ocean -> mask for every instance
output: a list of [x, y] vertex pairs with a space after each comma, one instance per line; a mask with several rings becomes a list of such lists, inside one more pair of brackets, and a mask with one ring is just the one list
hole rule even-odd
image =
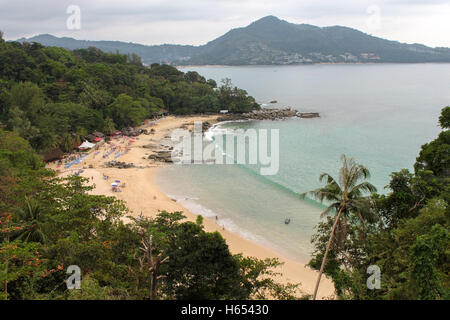
[[[310, 241], [324, 206], [314, 201], [300, 199], [299, 194], [321, 186], [318, 179], [323, 171], [337, 177], [341, 162], [340, 157], [343, 153], [369, 168], [372, 182], [381, 194], [388, 192], [384, 187], [389, 183], [391, 173], [404, 168], [411, 170], [421, 146], [435, 138], [439, 132], [438, 119], [441, 109], [450, 103], [450, 64], [360, 64], [354, 65], [260, 66], [230, 67], [215, 66], [179, 68], [183, 71], [196, 71], [205, 77], [214, 79], [220, 84], [221, 79], [230, 78], [234, 85], [244, 89], [265, 107], [290, 107], [303, 112], [320, 112], [320, 118], [308, 119], [290, 119], [278, 121], [257, 121], [225, 123], [214, 128], [211, 134], [232, 134], [237, 129], [278, 129], [280, 138], [280, 161], [278, 173], [270, 176], [262, 176], [257, 165], [174, 165], [159, 170], [155, 180], [162, 190], [194, 213], [213, 218], [218, 217], [218, 223], [248, 239], [269, 247], [294, 260], [304, 263], [308, 262], [312, 248]], [[287, 226], [283, 221], [287, 218], [292, 220]]]

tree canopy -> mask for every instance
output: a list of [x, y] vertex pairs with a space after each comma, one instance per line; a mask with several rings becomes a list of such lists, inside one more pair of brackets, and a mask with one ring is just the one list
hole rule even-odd
[[192, 71], [184, 73], [172, 66], [154, 63], [150, 66], [143, 65], [140, 58], [134, 54], [127, 55], [107, 53], [93, 47], [71, 51], [57, 47], [45, 47], [37, 43], [0, 42], [0, 123], [29, 141], [32, 147], [40, 153], [58, 147], [67, 152], [67, 136], [81, 137], [93, 131], [110, 132], [112, 128], [119, 129], [128, 126], [139, 126], [145, 119], [154, 117], [166, 111], [173, 114], [216, 113], [222, 109], [228, 109], [232, 112], [247, 112], [260, 107], [245, 91], [237, 88], [218, 88], [214, 80], [207, 80], [196, 72]]
[[[276, 297], [288, 300], [301, 294], [296, 284], [281, 284], [272, 279], [266, 279], [267, 275], [278, 274], [273, 270], [281, 264], [273, 259], [261, 260], [231, 253], [225, 240], [219, 233], [206, 232], [202, 224], [203, 218], [198, 218], [196, 223], [187, 221], [181, 212], [161, 212], [154, 218], [134, 218], [130, 216], [125, 220], [130, 213], [124, 203], [116, 198], [90, 194], [93, 187], [86, 184], [87, 179], [77, 176], [58, 178], [53, 171], [44, 168], [43, 163], [27, 141], [14, 132], [0, 130], [0, 299], [261, 299]], [[68, 277], [66, 272], [69, 265], [79, 266], [82, 272], [82, 290], [68, 290], [65, 281]]]

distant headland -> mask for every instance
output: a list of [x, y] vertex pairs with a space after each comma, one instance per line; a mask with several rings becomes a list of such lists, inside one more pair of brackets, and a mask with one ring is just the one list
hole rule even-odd
[[165, 63], [175, 65], [288, 65], [324, 63], [411, 63], [450, 62], [450, 48], [439, 47], [433, 48], [418, 44], [407, 44], [375, 37], [352, 28], [340, 26], [321, 27], [305, 24], [294, 24], [273, 16], [266, 16], [245, 27], [237, 28], [231, 30], [225, 34], [201, 46], [166, 44], [162, 45], [145, 45], [133, 43], [116, 41], [100, 41], [78, 40], [66, 37], [60, 38], [46, 34], [28, 38], [23, 38], [16, 40], [22, 42], [37, 42], [47, 46], [57, 46], [73, 50], [83, 48], [96, 47], [106, 52], [129, 54], [134, 53], [141, 57], [143, 62], [149, 65], [153, 63]]

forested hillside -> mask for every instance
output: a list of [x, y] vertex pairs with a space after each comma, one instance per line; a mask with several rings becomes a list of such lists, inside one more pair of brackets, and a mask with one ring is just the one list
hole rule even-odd
[[0, 35], [0, 123], [8, 130], [15, 132], [30, 143], [33, 148], [41, 153], [58, 146], [64, 151], [70, 151], [73, 142], [96, 130], [107, 134], [123, 127], [140, 125], [144, 119], [155, 117], [166, 111], [172, 114], [214, 113], [226, 108], [231, 112], [247, 112], [260, 107], [245, 91], [232, 86], [231, 81], [225, 81], [218, 89], [215, 81], [207, 80], [196, 72], [184, 73], [168, 65], [153, 64], [149, 67], [143, 65], [140, 58], [134, 54], [128, 55], [105, 53], [95, 48], [81, 49], [72, 51], [57, 47], [46, 47], [37, 43], [5, 42]]
[[89, 41], [70, 38], [60, 38], [50, 35], [39, 35], [28, 39], [22, 38], [17, 41], [38, 42], [48, 46], [57, 46], [72, 49], [94, 46], [108, 52], [135, 53], [142, 57], [144, 62], [148, 64], [161, 61], [179, 65], [279, 65], [321, 63], [413, 63], [436, 62], [450, 62], [450, 49], [442, 47], [434, 48], [419, 44], [408, 44], [376, 37], [352, 28], [341, 26], [320, 27], [312, 25], [291, 23], [273, 16], [266, 16], [244, 27], [232, 29], [223, 35], [201, 46], [171, 45], [154, 45], [150, 46], [116, 41]]

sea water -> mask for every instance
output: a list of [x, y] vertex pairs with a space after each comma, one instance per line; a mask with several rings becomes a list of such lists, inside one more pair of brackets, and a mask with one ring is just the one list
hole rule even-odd
[[[232, 134], [235, 129], [278, 129], [280, 138], [280, 163], [278, 173], [270, 176], [261, 176], [256, 165], [176, 165], [159, 170], [156, 179], [157, 184], [167, 193], [193, 212], [215, 219], [225, 228], [280, 252], [289, 258], [302, 262], [308, 262], [312, 248], [310, 240], [324, 207], [312, 201], [300, 199], [299, 194], [320, 187], [318, 177], [323, 171], [337, 177], [341, 162], [340, 155], [345, 154], [368, 168], [371, 173], [371, 181], [381, 194], [389, 191], [384, 188], [388, 183], [392, 172], [405, 168], [411, 170], [422, 144], [431, 141], [439, 134], [438, 119], [440, 110], [450, 103], [450, 64], [374, 64], [366, 65], [255, 66], [249, 67], [187, 67], [181, 71], [196, 71], [205, 77], [214, 79], [220, 84], [220, 79], [231, 78], [234, 85], [244, 89], [265, 107], [290, 107], [303, 112], [320, 112], [320, 118], [271, 121], [227, 122], [214, 128], [209, 134]], [[287, 217], [292, 221], [287, 225], [283, 222]]]

